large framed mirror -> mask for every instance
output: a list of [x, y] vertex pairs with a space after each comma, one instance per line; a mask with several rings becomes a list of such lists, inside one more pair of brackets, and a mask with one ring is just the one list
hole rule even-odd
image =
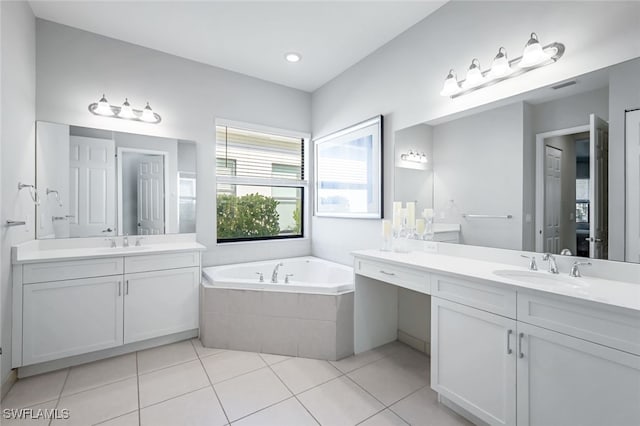
[[[457, 233], [456, 238], [438, 240], [488, 247], [543, 252], [640, 263], [640, 131], [640, 82], [637, 78], [640, 72], [640, 59], [635, 59], [491, 104], [395, 132], [394, 201], [411, 201], [433, 208], [434, 230], [439, 225]], [[426, 154], [428, 162], [417, 171], [401, 160], [401, 154]]]
[[38, 121], [36, 127], [36, 185], [40, 194], [40, 203], [37, 207], [37, 239], [130, 235], [153, 235], [196, 232], [196, 147], [195, 142]]

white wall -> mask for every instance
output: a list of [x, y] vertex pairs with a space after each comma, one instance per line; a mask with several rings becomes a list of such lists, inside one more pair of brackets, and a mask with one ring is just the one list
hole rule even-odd
[[34, 238], [35, 220], [35, 208], [26, 189], [18, 192], [17, 187], [19, 181], [25, 183], [35, 183], [35, 141], [36, 63], [35, 18], [27, 2], [6, 2], [0, 3], [1, 14], [0, 30], [1, 48], [1, 114], [2, 118], [1, 139], [1, 206], [0, 223], [4, 224], [7, 219], [28, 221], [27, 226], [8, 228], [1, 226], [1, 269], [0, 286], [2, 343], [1, 370], [0, 379], [4, 384], [11, 367], [11, 304], [12, 300], [10, 264], [10, 250], [11, 246]]
[[[434, 126], [433, 133], [434, 208], [437, 222], [461, 223], [461, 240], [464, 244], [522, 250], [523, 203], [523, 128], [524, 114], [522, 101], [514, 104], [483, 112]], [[461, 218], [465, 214], [513, 215], [513, 219], [481, 219]]]
[[[639, 56], [640, 27], [637, 23], [640, 3], [590, 2], [450, 2], [422, 21], [313, 93], [312, 102], [312, 134], [319, 137], [377, 114], [385, 115], [385, 181], [384, 186], [386, 214], [390, 216], [393, 186], [393, 134], [399, 129], [431, 120], [567, 79]], [[531, 30], [536, 31], [543, 42], [560, 41], [567, 45], [566, 53], [558, 63], [453, 100], [438, 95], [447, 72], [452, 66], [462, 77], [472, 58], [477, 57], [486, 67], [500, 46], [504, 46], [512, 57], [519, 56]], [[350, 264], [349, 251], [359, 248], [376, 247], [380, 227], [377, 221], [319, 218], [313, 218], [313, 254]]]
[[[272, 258], [306, 255], [310, 253], [309, 239], [216, 246], [215, 229], [215, 176], [215, 118], [222, 118], [303, 132], [310, 132], [310, 94], [246, 76], [46, 21], [37, 20], [37, 119], [48, 121], [127, 132], [196, 141], [198, 148], [198, 179], [197, 228], [198, 240], [209, 247], [203, 258], [204, 265], [209, 265]], [[160, 125], [132, 122], [95, 116], [86, 111], [88, 104], [97, 100], [104, 92], [112, 103], [121, 103], [127, 96], [134, 107], [142, 107], [147, 100], [162, 117]]]

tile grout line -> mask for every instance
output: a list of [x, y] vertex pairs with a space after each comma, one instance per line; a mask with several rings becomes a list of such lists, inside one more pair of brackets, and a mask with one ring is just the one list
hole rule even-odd
[[[67, 369], [67, 374], [65, 375], [65, 379], [62, 386], [57, 399], [54, 409], [57, 409], [59, 405], [62, 398], [62, 394], [67, 383], [71, 371], [71, 367]], [[47, 424], [50, 426], [53, 421], [52, 417]]]
[[386, 408], [396, 415], [401, 419], [408, 424], [410, 424], [408, 420], [407, 420], [399, 413], [395, 411], [392, 407], [394, 405], [412, 396], [423, 389], [431, 385], [429, 384], [426, 385], [414, 391], [397, 401], [387, 407]]
[[138, 426], [141, 426], [141, 414], [140, 393], [140, 381], [139, 368], [139, 364], [138, 357], [139, 351], [135, 351], [136, 371], [137, 389], [138, 411], [137, 409], [138, 417]]
[[211, 385], [205, 385], [205, 386], [186, 392], [180, 394], [166, 399], [161, 400], [145, 406], [144, 409], [151, 407], [179, 398], [208, 388]]
[[91, 426], [98, 426], [116, 419], [129, 415], [135, 412], [137, 412], [140, 410], [133, 410], [126, 413], [104, 420], [103, 420], [98, 423], [95, 423]]
[[[198, 353], [193, 342], [193, 339], [191, 339], [190, 342], [195, 352], [197, 357], [210, 385], [222, 410], [228, 425], [230, 423], [229, 417], [226, 411], [209, 375], [202, 361], [202, 359]], [[216, 354], [211, 354], [214, 355]]]

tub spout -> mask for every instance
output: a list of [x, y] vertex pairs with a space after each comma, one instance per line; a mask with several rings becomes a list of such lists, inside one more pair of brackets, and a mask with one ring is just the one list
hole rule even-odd
[[283, 263], [281, 262], [277, 264], [276, 265], [272, 274], [271, 283], [277, 283], [278, 281], [278, 275], [279, 267], [283, 266]]

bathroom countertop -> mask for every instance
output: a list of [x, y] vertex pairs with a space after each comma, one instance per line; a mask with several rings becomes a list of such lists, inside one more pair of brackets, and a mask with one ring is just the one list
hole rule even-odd
[[21, 249], [18, 247], [13, 247], [12, 254], [12, 264], [18, 264], [57, 261], [78, 260], [95, 258], [129, 256], [136, 256], [165, 253], [170, 253], [192, 251], [202, 251], [206, 250], [206, 246], [194, 241], [183, 241], [179, 242], [152, 243], [139, 246], [121, 247], [112, 248], [108, 246], [90, 247], [56, 248], [39, 249], [35, 248]]
[[[565, 282], [575, 279], [581, 285], [551, 284], [541, 281], [540, 283], [526, 282], [495, 274], [495, 271], [527, 272], [529, 269], [509, 264], [492, 262], [463, 257], [416, 251], [407, 253], [389, 252], [373, 249], [352, 252], [355, 258], [374, 260], [421, 270], [428, 272], [450, 274], [479, 280], [483, 280], [529, 290], [534, 290], [549, 293], [640, 311], [640, 285], [632, 282], [616, 281], [586, 276], [578, 278], [570, 278], [567, 271], [559, 272], [563, 280], [566, 276]], [[536, 271], [543, 278], [549, 278], [549, 273], [545, 271]]]

